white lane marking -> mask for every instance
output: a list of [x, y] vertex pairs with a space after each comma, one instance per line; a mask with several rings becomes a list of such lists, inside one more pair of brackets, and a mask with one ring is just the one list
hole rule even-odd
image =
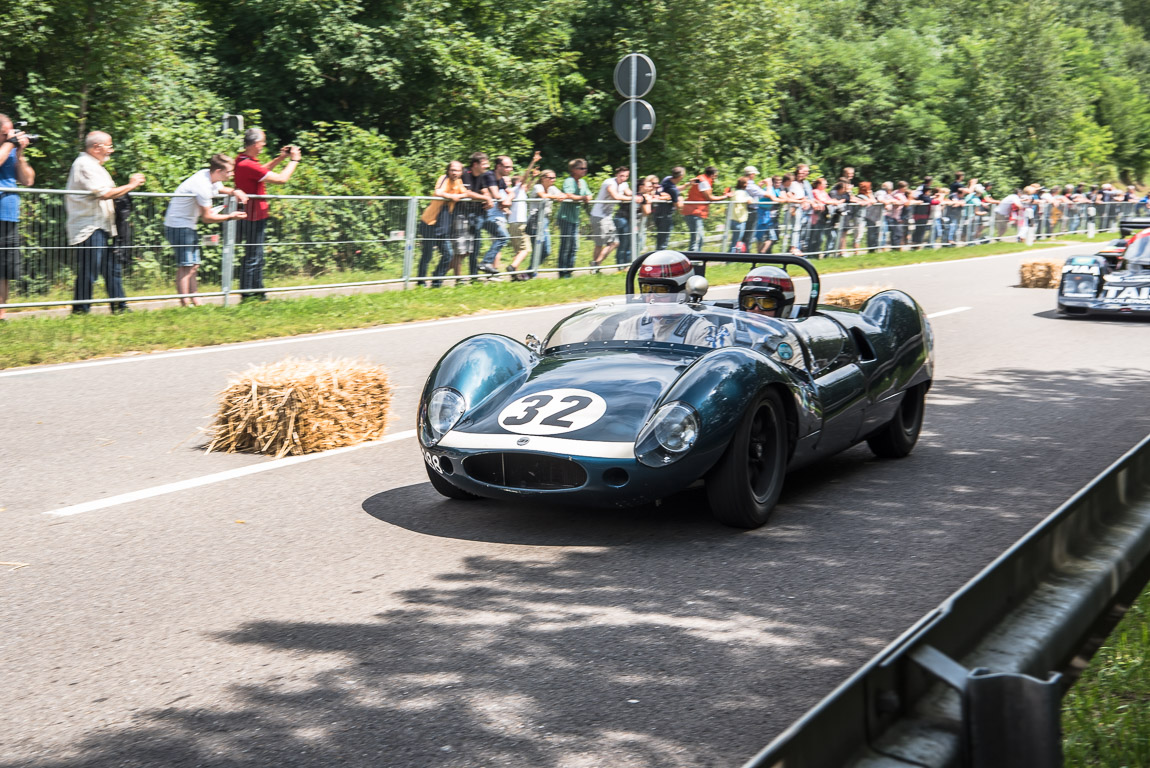
[[168, 352], [146, 353], [137, 356], [109, 358], [73, 363], [19, 368], [0, 372], [0, 377], [18, 376], [39, 373], [50, 373], [59, 371], [204, 354], [240, 349], [282, 345], [334, 338], [339, 338], [379, 333], [393, 332], [409, 328], [455, 324], [483, 318], [497, 318], [555, 311], [566, 308], [584, 306], [590, 302], [575, 303], [494, 313], [489, 313], [408, 323], [397, 323], [370, 328], [305, 335], [269, 340], [233, 343]]
[[[311, 454], [270, 461], [200, 477], [44, 512], [45, 515], [62, 517], [93, 511], [237, 478], [365, 448], [412, 438], [417, 435], [414, 429], [385, 436], [380, 440]], [[586, 443], [583, 448], [593, 447], [599, 456], [614, 458], [630, 458], [633, 447], [632, 443]], [[489, 441], [497, 437], [507, 437], [508, 449], [517, 436], [483, 436], [453, 432], [448, 435], [455, 447], [494, 447], [490, 444], [472, 445], [472, 438]], [[972, 307], [959, 307], [926, 315], [929, 319], [968, 310]], [[534, 437], [533, 442], [553, 441], [557, 443], [574, 443], [579, 441]], [[544, 448], [571, 448], [557, 445]], [[448, 446], [449, 440], [444, 439], [443, 444]]]
[[932, 319], [973, 309], [970, 307], [959, 307], [933, 313], [927, 315], [928, 319]]
[[42, 514], [59, 517], [69, 516], [142, 500], [263, 472], [365, 448], [404, 440], [415, 436], [415, 429], [388, 435], [376, 441], [304, 455], [269, 461], [181, 481], [48, 511]]
[[[242, 342], [168, 352], [160, 352], [128, 357], [105, 358], [89, 361], [43, 366], [26, 367], [10, 370], [0, 370], [0, 377], [4, 377], [43, 373], [106, 365], [111, 365], [219, 352], [237, 349], [290, 344], [328, 338], [337, 338], [396, 331], [409, 328], [444, 325], [465, 322], [479, 318], [497, 318], [547, 312], [568, 307], [584, 306], [590, 303], [585, 301], [534, 308], [487, 313], [435, 320], [392, 324], [370, 328], [305, 335], [264, 341]], [[993, 259], [1024, 256], [1036, 252], [1049, 253], [1082, 246], [1068, 245], [1050, 248], [953, 260], [929, 262], [829, 273], [822, 276], [824, 280], [832, 275], [841, 276], [938, 265], [974, 262]], [[796, 276], [796, 281], [809, 278]]]

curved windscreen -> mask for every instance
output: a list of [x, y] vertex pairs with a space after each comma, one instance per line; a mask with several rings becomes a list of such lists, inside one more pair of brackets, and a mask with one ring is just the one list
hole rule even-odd
[[546, 349], [594, 346], [598, 348], [634, 347], [635, 343], [683, 345], [703, 351], [733, 346], [754, 348], [794, 367], [805, 368], [800, 344], [786, 321], [742, 311], [703, 303], [690, 305], [673, 301], [657, 295], [612, 298], [564, 319], [552, 329], [544, 344]]
[[1129, 263], [1136, 262], [1143, 265], [1150, 264], [1150, 237], [1139, 237], [1129, 244], [1122, 257]]

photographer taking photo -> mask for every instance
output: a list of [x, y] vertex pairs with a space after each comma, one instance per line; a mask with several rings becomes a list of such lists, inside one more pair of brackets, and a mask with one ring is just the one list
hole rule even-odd
[[[8, 303], [10, 282], [22, 278], [22, 253], [19, 232], [20, 196], [13, 192], [0, 192], [0, 305]], [[0, 190], [13, 189], [18, 185], [30, 186], [34, 183], [35, 175], [23, 152], [30, 142], [29, 135], [16, 129], [9, 116], [0, 114], [0, 137], [4, 137], [0, 149]], [[4, 318], [5, 310], [0, 307], [0, 319]]]
[[[92, 131], [85, 136], [85, 150], [79, 154], [70, 169], [66, 186], [67, 190], [81, 190], [89, 194], [69, 194], [65, 196], [68, 244], [77, 248], [77, 265], [74, 298], [78, 303], [92, 300], [93, 286], [99, 276], [103, 275], [113, 314], [128, 312], [127, 302], [115, 300], [124, 298], [121, 262], [112, 256], [109, 241], [117, 234], [113, 200], [128, 194], [146, 181], [143, 173], [132, 173], [127, 184], [117, 186], [104, 166], [115, 150], [110, 134], [100, 131]], [[75, 303], [71, 312], [75, 315], [90, 313], [91, 304]]]
[[[248, 195], [258, 197], [246, 206], [247, 217], [238, 227], [238, 242], [244, 245], [240, 284], [241, 290], [254, 292], [244, 294], [242, 300], [266, 300], [266, 295], [258, 290], [263, 288], [264, 247], [269, 207], [269, 201], [260, 197], [266, 195], [268, 183], [280, 185], [287, 183], [301, 160], [301, 149], [293, 145], [282, 146], [278, 155], [265, 165], [261, 164], [258, 159], [267, 142], [265, 132], [258, 128], [248, 128], [244, 135], [244, 148], [236, 159], [234, 170], [235, 187]], [[274, 169], [287, 159], [282, 172]]]

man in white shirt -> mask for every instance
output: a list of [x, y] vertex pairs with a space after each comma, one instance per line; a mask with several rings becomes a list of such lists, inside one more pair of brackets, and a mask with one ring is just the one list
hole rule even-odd
[[[67, 178], [66, 190], [83, 190], [89, 194], [65, 194], [66, 228], [69, 245], [77, 247], [77, 273], [73, 300], [87, 302], [92, 299], [93, 286], [98, 276], [102, 274], [110, 299], [124, 298], [120, 262], [111, 256], [109, 241], [116, 234], [113, 200], [127, 194], [144, 183], [145, 177], [140, 173], [131, 174], [128, 184], [116, 186], [104, 165], [115, 149], [108, 133], [93, 130], [85, 137], [85, 149], [73, 162]], [[73, 314], [87, 314], [90, 310], [90, 303], [73, 304]], [[128, 312], [127, 303], [112, 301], [112, 313]]]
[[1021, 207], [1022, 200], [1018, 190], [1015, 191], [1005, 196], [999, 203], [995, 211], [996, 221], [997, 237], [1001, 238], [1005, 236], [1006, 230], [1010, 223], [1010, 219], [1012, 210], [1015, 206]]
[[[232, 158], [223, 154], [216, 154], [209, 159], [209, 168], [201, 170], [184, 180], [177, 188], [168, 206], [164, 221], [164, 235], [173, 248], [177, 266], [176, 292], [181, 295], [180, 306], [189, 306], [189, 295], [198, 292], [197, 273], [201, 258], [197, 240], [196, 223], [201, 218], [206, 224], [246, 218], [246, 213], [239, 211], [228, 214], [218, 213], [212, 209], [212, 198], [218, 194], [234, 196], [241, 205], [247, 202], [247, 195], [243, 191], [224, 187], [223, 182], [232, 176], [234, 165]], [[200, 298], [191, 296], [190, 305], [201, 306]]]
[[627, 167], [619, 166], [614, 169], [614, 176], [604, 181], [599, 190], [590, 214], [591, 222], [591, 232], [594, 245], [592, 257], [592, 266], [598, 266], [618, 245], [615, 226], [612, 213], [617, 203], [630, 201], [632, 194], [628, 184], [629, 171]]

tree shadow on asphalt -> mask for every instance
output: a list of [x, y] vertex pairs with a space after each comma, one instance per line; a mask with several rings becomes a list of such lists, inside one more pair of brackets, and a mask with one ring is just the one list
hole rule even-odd
[[[367, 498], [362, 507], [383, 527], [397, 526], [439, 537], [523, 546], [464, 558], [459, 568], [422, 577], [422, 587], [383, 595], [404, 605], [358, 623], [254, 621], [212, 638], [224, 643], [283, 654], [263, 682], [218, 692], [227, 702], [212, 708], [168, 708], [141, 713], [130, 726], [105, 730], [77, 743], [73, 757], [19, 762], [19, 766], [264, 766], [269, 765], [619, 767], [737, 766], [899, 633], [942, 600], [1150, 430], [1150, 411], [1125, 406], [1148, 401], [1150, 385], [1143, 371], [1064, 372], [1001, 370], [936, 384], [929, 397], [927, 428], [914, 455], [902, 461], [879, 461], [859, 447], [789, 477], [784, 498], [767, 528], [741, 533], [712, 523], [696, 490], [658, 507], [591, 512], [531, 505], [459, 504], [438, 498], [425, 482]], [[301, 666], [301, 660], [323, 659], [329, 668], [310, 677], [278, 676], [273, 670]]]

